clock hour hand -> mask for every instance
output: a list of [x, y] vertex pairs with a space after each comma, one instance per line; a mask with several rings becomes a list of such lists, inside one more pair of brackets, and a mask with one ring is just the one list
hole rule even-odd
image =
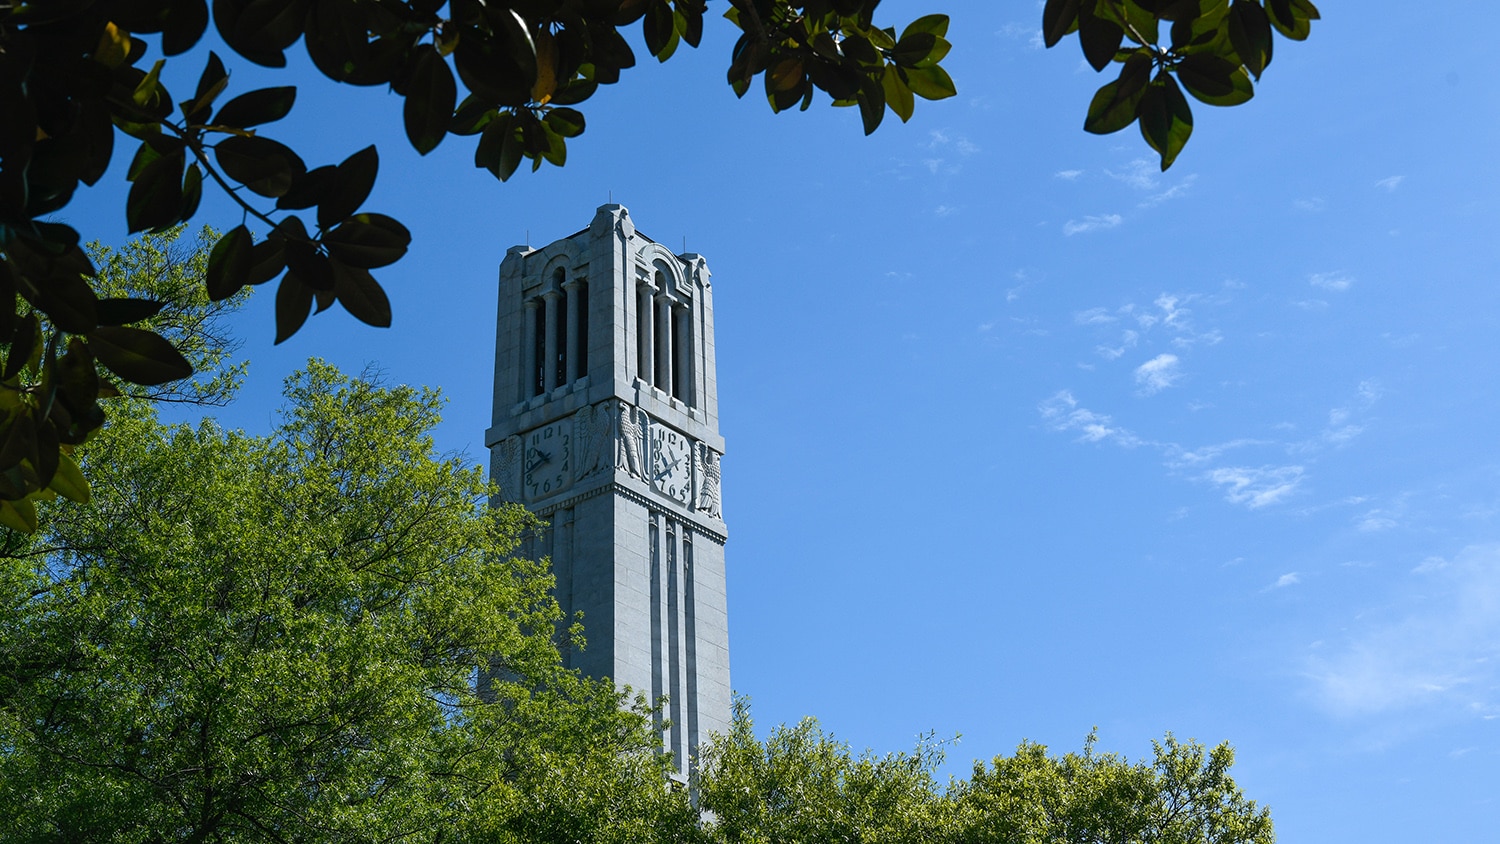
[[538, 456], [537, 460], [527, 467], [526, 471], [531, 472], [540, 466], [550, 462], [551, 458], [549, 453], [542, 452], [538, 452]]
[[661, 471], [655, 475], [655, 480], [659, 480], [670, 473], [681, 463], [683, 458], [680, 456], [675, 460], [669, 464]]

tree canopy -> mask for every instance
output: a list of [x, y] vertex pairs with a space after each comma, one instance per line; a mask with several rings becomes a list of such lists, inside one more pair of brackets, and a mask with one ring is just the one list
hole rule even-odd
[[[367, 324], [389, 325], [391, 304], [372, 272], [402, 258], [412, 235], [397, 218], [364, 208], [379, 170], [379, 153], [370, 145], [336, 163], [309, 166], [295, 150], [262, 132], [294, 108], [296, 84], [234, 92], [224, 59], [208, 50], [191, 93], [168, 91], [162, 72], [198, 47], [209, 25], [239, 57], [264, 67], [281, 68], [298, 40], [324, 76], [344, 84], [388, 87], [402, 97], [402, 120], [409, 143], [425, 155], [451, 135], [472, 137], [475, 166], [505, 180], [523, 163], [564, 165], [568, 141], [586, 129], [580, 105], [637, 63], [627, 33], [637, 29], [649, 55], [665, 62], [681, 45], [699, 45], [708, 0], [214, 0], [60, 0], [0, 4], [0, 282], [0, 501], [23, 512], [69, 467], [63, 458], [105, 421], [99, 402], [128, 383], [152, 387], [189, 377], [192, 365], [165, 335], [145, 323], [158, 306], [153, 300], [106, 290], [77, 229], [55, 219], [82, 185], [94, 185], [105, 175], [119, 142], [133, 145], [124, 215], [132, 232], [161, 230], [194, 217], [207, 181], [240, 205], [244, 219], [218, 239], [206, 266], [206, 293], [219, 301], [248, 286], [276, 281], [276, 340], [292, 336], [312, 314], [338, 304]], [[1214, 105], [1246, 101], [1272, 55], [1272, 32], [1304, 39], [1317, 12], [1308, 0], [1047, 0], [1041, 24], [1048, 46], [1077, 31], [1086, 58], [1099, 71], [1117, 62], [1121, 73], [1092, 99], [1085, 129], [1113, 132], [1135, 123], [1168, 167], [1190, 135], [1193, 117], [1182, 91]], [[943, 99], [956, 91], [941, 63], [949, 51], [947, 15], [929, 14], [898, 28], [876, 22], [877, 0], [728, 0], [724, 16], [741, 31], [729, 58], [726, 81], [739, 97], [759, 81], [771, 109], [808, 108], [822, 91], [833, 105], [858, 108], [865, 133], [875, 131], [888, 111], [907, 121], [918, 98]]]
[[937, 844], [1147, 844], [1151, 842], [1194, 842], [1198, 844], [1271, 844], [1274, 838], [1269, 811], [1246, 798], [1228, 773], [1235, 755], [1227, 743], [1209, 750], [1196, 742], [1180, 742], [1170, 735], [1155, 743], [1152, 762], [1133, 762], [1116, 754], [1095, 752], [1092, 733], [1080, 753], [1049, 754], [1045, 746], [1024, 741], [1014, 754], [975, 764], [970, 780], [953, 780], [943, 789], [934, 779], [947, 743], [926, 734], [912, 752], [854, 754], [847, 744], [826, 733], [814, 719], [773, 729], [763, 743], [755, 738], [746, 700], [739, 700], [731, 734], [718, 738], [707, 751], [701, 801], [713, 814], [712, 837], [727, 844], [824, 844], [830, 842]]

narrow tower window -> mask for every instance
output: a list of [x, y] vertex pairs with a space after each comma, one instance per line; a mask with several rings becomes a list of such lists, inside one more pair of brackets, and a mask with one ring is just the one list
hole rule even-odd
[[575, 371], [580, 378], [588, 373], [589, 322], [588, 317], [588, 282], [580, 280], [576, 284], [574, 294], [577, 298], [576, 321], [577, 336], [578, 340], [577, 347], [574, 351], [575, 359]]
[[532, 360], [534, 364], [531, 379], [531, 396], [541, 395], [545, 390], [545, 349], [546, 319], [545, 308], [539, 305], [532, 309], [533, 321], [533, 351]]

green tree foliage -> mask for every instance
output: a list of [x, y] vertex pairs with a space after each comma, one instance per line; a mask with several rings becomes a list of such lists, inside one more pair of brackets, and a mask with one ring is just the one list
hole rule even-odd
[[933, 773], [943, 759], [943, 744], [925, 735], [912, 753], [852, 755], [848, 745], [825, 733], [813, 719], [773, 730], [764, 743], [756, 741], [746, 703], [740, 700], [730, 735], [718, 738], [707, 751], [700, 802], [716, 816], [707, 833], [726, 844], [877, 844], [1270, 844], [1274, 839], [1269, 811], [1246, 799], [1229, 774], [1234, 751], [1225, 743], [1209, 751], [1195, 742], [1181, 743], [1170, 735], [1156, 745], [1153, 763], [1133, 763], [1117, 755], [1094, 753], [1092, 734], [1081, 752], [1051, 757], [1044, 746], [1024, 742], [1014, 754], [976, 765], [971, 779], [937, 787]]
[[534, 520], [516, 507], [491, 508], [481, 472], [434, 452], [429, 433], [439, 416], [437, 394], [348, 377], [317, 361], [289, 379], [280, 422], [269, 436], [253, 437], [206, 422], [194, 427], [161, 425], [148, 402], [125, 397], [113, 423], [75, 453], [93, 481], [94, 507], [42, 506], [34, 533], [4, 532], [0, 583], [0, 825], [9, 841], [341, 841], [439, 840], [612, 842], [666, 840], [695, 821], [686, 798], [663, 789], [665, 765], [647, 714], [628, 707], [612, 687], [565, 673], [552, 638], [559, 615], [545, 565], [509, 556]]
[[[475, 165], [505, 180], [526, 160], [564, 165], [568, 140], [586, 129], [580, 105], [637, 61], [623, 33], [639, 24], [648, 53], [662, 61], [701, 38], [707, 0], [213, 0], [142, 0], [53, 0], [0, 3], [0, 322], [0, 412], [0, 501], [32, 501], [52, 484], [64, 445], [77, 445], [105, 421], [96, 399], [117, 390], [112, 379], [150, 387], [188, 377], [191, 363], [159, 333], [141, 322], [153, 313], [151, 301], [109, 297], [76, 229], [51, 218], [68, 205], [78, 187], [102, 179], [121, 140], [133, 146], [124, 214], [131, 232], [161, 230], [194, 217], [207, 180], [240, 205], [247, 222], [230, 229], [216, 244], [206, 264], [206, 291], [215, 301], [277, 278], [276, 341], [297, 332], [311, 313], [339, 304], [357, 318], [377, 327], [391, 323], [389, 298], [371, 272], [401, 259], [410, 243], [410, 231], [392, 216], [363, 209], [378, 173], [378, 152], [370, 145], [337, 163], [309, 167], [294, 149], [261, 133], [264, 126], [287, 116], [297, 99], [294, 85], [231, 93], [227, 65], [210, 50], [191, 94], [169, 92], [162, 79], [166, 64], [196, 47], [210, 24], [240, 57], [266, 67], [285, 67], [285, 51], [301, 41], [317, 69], [337, 83], [387, 86], [401, 97], [406, 138], [419, 153], [429, 153], [449, 135], [473, 136]], [[760, 75], [773, 110], [809, 106], [820, 89], [837, 105], [859, 107], [867, 133], [880, 123], [888, 107], [906, 121], [916, 96], [933, 99], [954, 95], [953, 83], [938, 64], [948, 50], [945, 15], [926, 16], [898, 31], [875, 24], [876, 0], [730, 0], [726, 17], [743, 31], [730, 56], [728, 83], [742, 96]], [[147, 35], [157, 35], [161, 56], [148, 60]]]
[[1162, 171], [1168, 169], [1185, 145], [1193, 129], [1193, 115], [1184, 91], [1200, 101], [1215, 106], [1240, 105], [1253, 97], [1254, 83], [1273, 59], [1273, 30], [1292, 40], [1305, 40], [1320, 14], [1310, 0], [1046, 0], [1043, 16], [1043, 39], [1048, 48], [1075, 31], [1087, 62], [1100, 73], [1113, 63], [1122, 65], [1117, 79], [1100, 88], [1089, 105], [1084, 129], [1095, 134], [1111, 134], [1137, 122], [1143, 138], [1159, 154]]

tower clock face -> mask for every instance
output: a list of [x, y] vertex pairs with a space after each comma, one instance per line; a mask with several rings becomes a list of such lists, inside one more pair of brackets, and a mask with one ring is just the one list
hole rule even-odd
[[685, 506], [690, 499], [692, 470], [691, 443], [688, 438], [677, 432], [659, 425], [654, 425], [651, 430], [651, 484], [657, 491]]
[[545, 497], [565, 489], [572, 481], [571, 448], [571, 420], [563, 420], [540, 427], [525, 435], [522, 468], [522, 481], [524, 489], [529, 498], [534, 499]]

